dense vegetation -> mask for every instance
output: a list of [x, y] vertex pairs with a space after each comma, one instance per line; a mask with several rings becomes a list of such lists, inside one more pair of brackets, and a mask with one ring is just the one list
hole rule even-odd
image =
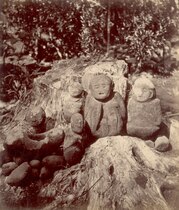
[[[174, 0], [157, 0], [159, 1], [149, 0], [145, 1], [141, 0], [114, 0], [110, 1], [104, 0], [33, 0], [7, 0], [3, 2], [2, 22], [3, 33], [2, 53], [4, 64], [12, 60], [18, 67], [9, 67], [8, 79], [2, 81], [3, 89], [6, 95], [13, 96], [18, 98], [23, 94], [22, 87], [28, 88], [32, 82], [33, 78], [39, 74], [35, 73], [43, 68], [40, 65], [44, 62], [53, 62], [57, 60], [66, 59], [82, 56], [89, 56], [91, 57], [104, 55], [120, 59], [124, 59], [129, 65], [130, 73], [144, 71], [151, 71], [157, 73], [167, 74], [176, 68], [177, 64], [170, 54], [172, 37], [177, 34], [179, 19], [177, 6]], [[15, 75], [17, 71], [22, 72]], [[21, 69], [23, 64], [25, 69]]]

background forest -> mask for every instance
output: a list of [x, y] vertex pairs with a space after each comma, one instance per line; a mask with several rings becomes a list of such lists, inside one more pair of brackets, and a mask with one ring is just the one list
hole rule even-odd
[[0, 93], [1, 99], [7, 101], [13, 98], [18, 99], [25, 93], [27, 89], [30, 89], [34, 78], [49, 69], [53, 62], [64, 59], [70, 59], [75, 57], [86, 56], [92, 59], [103, 56], [121, 59], [125, 60], [128, 64], [130, 73], [145, 71], [165, 75], [169, 75], [173, 70], [177, 68], [177, 61], [172, 57], [171, 48], [178, 43], [178, 27], [179, 21], [178, 8], [178, 1], [172, 0], [68, 0], [6, 0], [2, 2], [2, 9], [0, 17], [1, 30], [1, 89]]

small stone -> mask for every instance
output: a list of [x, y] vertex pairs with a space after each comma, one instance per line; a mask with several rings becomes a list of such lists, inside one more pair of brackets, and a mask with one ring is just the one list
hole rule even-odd
[[146, 143], [146, 145], [152, 148], [154, 148], [155, 147], [155, 143], [153, 141], [149, 140], [148, 140], [144, 142]]
[[159, 137], [158, 137], [155, 142], [155, 149], [161, 152], [163, 152], [167, 151], [167, 150], [169, 147], [169, 139], [167, 137], [163, 136]]
[[31, 160], [30, 163], [29, 163], [32, 168], [39, 168], [41, 164], [42, 163], [38, 160]]
[[2, 174], [6, 176], [8, 176], [14, 169], [18, 167], [18, 165], [14, 162], [8, 162], [10, 163], [3, 164], [2, 167]]
[[44, 167], [41, 168], [39, 177], [42, 179], [45, 179], [49, 178], [51, 174], [49, 169], [48, 168], [44, 166]]
[[6, 179], [6, 183], [12, 186], [20, 185], [20, 184], [26, 177], [30, 169], [30, 167], [28, 163], [26, 162], [23, 163], [11, 172], [11, 173]]
[[7, 151], [8, 150], [4, 150], [0, 152], [0, 167], [4, 164], [10, 162], [11, 162], [12, 159]]
[[42, 162], [44, 165], [45, 166], [50, 168], [57, 169], [61, 168], [64, 164], [64, 160], [63, 156], [55, 155], [51, 155], [49, 156], [45, 156], [47, 157], [43, 158]]

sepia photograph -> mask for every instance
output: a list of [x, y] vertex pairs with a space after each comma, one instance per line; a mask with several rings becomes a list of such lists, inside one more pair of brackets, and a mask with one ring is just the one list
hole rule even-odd
[[179, 210], [179, 205], [179, 0], [0, 0], [0, 210]]

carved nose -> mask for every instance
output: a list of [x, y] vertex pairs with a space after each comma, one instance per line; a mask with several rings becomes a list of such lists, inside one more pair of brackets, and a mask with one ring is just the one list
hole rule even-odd
[[138, 89], [140, 90], [137, 90], [137, 94], [138, 96], [142, 96], [142, 90]]

